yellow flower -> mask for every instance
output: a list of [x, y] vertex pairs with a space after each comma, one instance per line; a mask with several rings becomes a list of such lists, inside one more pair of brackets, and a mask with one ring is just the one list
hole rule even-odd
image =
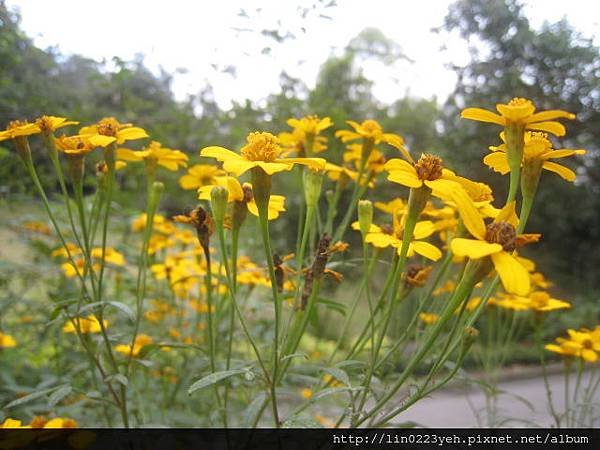
[[334, 124], [328, 116], [320, 120], [318, 116], [310, 115], [299, 119], [288, 119], [287, 124], [294, 129], [291, 133], [285, 132], [279, 134], [280, 145], [286, 150], [285, 155], [294, 152], [299, 156], [311, 155], [313, 153], [319, 153], [327, 149], [327, 138], [318, 135], [324, 130], [332, 126]]
[[120, 160], [136, 162], [137, 161], [144, 161], [148, 164], [153, 165], [157, 164], [172, 171], [177, 171], [181, 165], [181, 167], [186, 167], [189, 158], [186, 154], [179, 150], [162, 147], [161, 143], [153, 140], [144, 150], [136, 151], [124, 148], [118, 148], [116, 151], [116, 157]]
[[291, 170], [295, 164], [299, 164], [306, 165], [314, 169], [321, 170], [325, 167], [326, 161], [321, 158], [279, 158], [282, 150], [278, 140], [275, 136], [270, 133], [264, 132], [252, 132], [247, 137], [247, 144], [241, 149], [239, 154], [225, 148], [216, 146], [210, 146], [201, 150], [200, 155], [207, 157], [212, 157], [223, 163], [223, 168], [236, 176], [240, 176], [247, 171], [255, 167], [261, 168], [268, 176], [278, 172]]
[[61, 418], [59, 417], [51, 419], [44, 424], [43, 428], [48, 429], [74, 428], [77, 428], [78, 426], [77, 422], [73, 419], [67, 418]]
[[[88, 315], [87, 318], [76, 318], [72, 321], [67, 322], [63, 327], [63, 332], [68, 333], [77, 333], [77, 328], [79, 328], [79, 332], [83, 334], [98, 333], [102, 331], [102, 327], [98, 318], [94, 315]], [[103, 319], [102, 324], [104, 328], [108, 328], [108, 321], [104, 320]]]
[[301, 389], [300, 393], [303, 398], [308, 400], [308, 399], [312, 398], [313, 394], [313, 393], [312, 389], [308, 388], [304, 388], [302, 389]]
[[315, 115], [310, 115], [304, 117], [300, 119], [291, 118], [287, 120], [287, 124], [291, 127], [295, 129], [299, 130], [306, 134], [317, 135], [326, 129], [332, 127], [333, 123], [330, 117], [325, 117], [321, 119]]
[[0, 132], [0, 142], [8, 139], [12, 139], [31, 135], [40, 133], [40, 128], [36, 124], [23, 121], [16, 120], [8, 123], [5, 131]]
[[119, 266], [125, 266], [125, 260], [123, 254], [110, 247], [106, 247], [104, 252], [101, 247], [96, 247], [91, 250], [91, 257], [102, 261], [103, 253], [104, 253], [104, 259], [106, 263], [108, 263]]
[[553, 298], [546, 292], [542, 291], [534, 291], [526, 296], [520, 296], [512, 294], [506, 294], [502, 293], [498, 294], [498, 298], [494, 299], [490, 304], [503, 308], [519, 311], [531, 310], [541, 312], [547, 312], [555, 310], [571, 308], [571, 306], [568, 302]]
[[179, 183], [182, 188], [187, 190], [196, 189], [202, 186], [211, 185], [215, 185], [215, 179], [216, 177], [225, 175], [224, 171], [212, 165], [197, 164], [187, 169], [188, 173], [179, 178]]
[[479, 259], [489, 256], [507, 292], [525, 296], [530, 292], [530, 280], [528, 271], [512, 254], [516, 248], [525, 244], [539, 239], [539, 235], [516, 235], [516, 229], [518, 219], [515, 213], [515, 202], [513, 201], [505, 206], [491, 224], [486, 226], [480, 215], [473, 215], [470, 220], [464, 222], [467, 229], [476, 239], [456, 238], [451, 241], [451, 249], [456, 256], [467, 256], [471, 259]]
[[[349, 180], [357, 182], [358, 178], [358, 172], [344, 166], [340, 166], [327, 162], [324, 169], [328, 176], [332, 181], [337, 182], [343, 183], [342, 186], [345, 187]], [[370, 188], [374, 187], [375, 185], [372, 180], [372, 174], [366, 173], [361, 177], [360, 184], [363, 185], [367, 183]]]
[[[153, 231], [165, 234], [170, 234], [175, 232], [175, 227], [173, 223], [169, 221], [162, 215], [156, 214], [153, 218]], [[147, 213], [143, 213], [138, 216], [132, 221], [132, 231], [137, 232], [144, 231], [146, 225], [147, 217]]]
[[81, 128], [79, 133], [82, 135], [100, 135], [110, 137], [118, 144], [122, 144], [126, 141], [139, 139], [148, 137], [146, 131], [141, 128], [132, 126], [132, 124], [120, 124], [115, 118], [109, 117], [108, 118], [104, 118], [94, 125]]
[[63, 127], [71, 125], [76, 125], [80, 123], [76, 121], [70, 121], [63, 117], [49, 116], [45, 115], [35, 120], [35, 124], [39, 129], [43, 133], [47, 135], [51, 134], [56, 130]]
[[[365, 242], [369, 243], [378, 248], [383, 248], [392, 247], [397, 249], [399, 255], [402, 245], [403, 228], [402, 214], [393, 214], [393, 225], [379, 227], [373, 223], [365, 238]], [[416, 224], [413, 234], [413, 238], [409, 245], [407, 256], [411, 257], [416, 253], [434, 261], [439, 260], [442, 255], [441, 251], [433, 245], [422, 240], [432, 235], [436, 229], [431, 221], [421, 221]], [[351, 227], [356, 230], [360, 229], [359, 222], [354, 222]]]
[[522, 98], [514, 98], [507, 104], [497, 104], [496, 108], [500, 115], [484, 109], [478, 108], [467, 108], [460, 113], [462, 118], [491, 123], [506, 127], [512, 124], [522, 125], [526, 129], [543, 131], [551, 133], [557, 136], [564, 136], [566, 132], [565, 127], [560, 123], [553, 120], [560, 118], [575, 119], [575, 115], [566, 111], [558, 110], [551, 110], [535, 113], [536, 109], [534, 105], [530, 100]]
[[385, 133], [379, 123], [374, 120], [368, 119], [359, 124], [357, 122], [349, 120], [345, 122], [350, 125], [355, 131], [343, 130], [336, 131], [335, 136], [341, 139], [345, 143], [360, 139], [365, 139], [375, 145], [384, 142], [394, 147], [402, 152], [402, 154], [410, 160], [408, 153], [404, 146], [404, 140], [400, 135], [391, 133]]
[[86, 154], [98, 147], [105, 147], [115, 141], [114, 138], [100, 135], [83, 135], [69, 136], [61, 135], [55, 139], [55, 142], [57, 149], [67, 155], [77, 156]]
[[7, 429], [26, 428], [30, 428], [30, 426], [23, 426], [21, 421], [16, 419], [7, 418], [1, 423], [0, 424], [0, 429]]
[[580, 358], [588, 362], [596, 362], [598, 359], [598, 352], [600, 352], [600, 336], [596, 331], [592, 331], [585, 329], [578, 330], [568, 329], [567, 332], [570, 338], [566, 339], [560, 337], [556, 339], [557, 344], [547, 344], [544, 349], [567, 356]]
[[[214, 186], [221, 186], [226, 188], [228, 192], [228, 202], [242, 202], [246, 203], [248, 211], [258, 217], [258, 209], [252, 191], [252, 186], [249, 182], [241, 185], [235, 177], [226, 176], [224, 177], [216, 177], [213, 185], [202, 186], [198, 190], [198, 199], [211, 201], [211, 192]], [[270, 195], [268, 206], [268, 220], [274, 220], [278, 218], [281, 212], [286, 211], [285, 206], [285, 197], [280, 195]]]
[[[383, 172], [386, 160], [383, 154], [378, 149], [372, 149], [368, 156], [365, 166], [365, 170], [368, 172], [372, 172], [376, 174]], [[347, 148], [343, 155], [344, 162], [353, 162], [356, 168], [359, 169], [362, 156], [362, 146], [359, 144], [350, 144]]]
[[437, 314], [433, 313], [431, 313], [423, 312], [419, 314], [419, 319], [427, 325], [431, 325], [434, 324], [439, 320], [439, 316]]
[[255, 132], [249, 134], [246, 140], [246, 145], [240, 150], [240, 154], [233, 152], [222, 147], [213, 146], [204, 148], [200, 152], [200, 156], [205, 156], [217, 159], [223, 163], [223, 168], [238, 177], [249, 170], [255, 167], [259, 167], [268, 175], [287, 170], [291, 170], [294, 164], [300, 164], [308, 166], [314, 169], [321, 170], [325, 168], [325, 160], [321, 158], [279, 158], [281, 151], [278, 139], [270, 133], [262, 132]]
[[116, 346], [114, 350], [127, 356], [131, 355], [136, 357], [140, 352], [144, 346], [151, 344], [154, 340], [149, 336], [144, 334], [140, 334], [136, 336], [133, 346], [126, 344], [121, 344]]
[[10, 335], [0, 332], [0, 349], [5, 348], [10, 348], [15, 347], [17, 343], [16, 342], [14, 338]]
[[[524, 138], [524, 148], [522, 165], [537, 164], [541, 164], [542, 168], [548, 170], [557, 174], [567, 181], [574, 181], [577, 175], [570, 169], [549, 160], [562, 158], [575, 155], [582, 155], [586, 153], [586, 150], [580, 149], [564, 149], [554, 150], [547, 134], [539, 132], [526, 132]], [[484, 157], [483, 162], [495, 171], [504, 175], [510, 172], [506, 152], [505, 134], [501, 132], [500, 136], [504, 143], [496, 147], [491, 145], [490, 149], [492, 152]]]
[[29, 221], [24, 223], [23, 224], [23, 228], [24, 228], [30, 231], [46, 235], [48, 236], [52, 234], [50, 229], [45, 223], [37, 221]]

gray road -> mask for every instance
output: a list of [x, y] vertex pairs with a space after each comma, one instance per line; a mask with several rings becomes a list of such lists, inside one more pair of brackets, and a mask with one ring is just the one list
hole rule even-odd
[[[396, 418], [394, 422], [399, 422], [413, 421], [424, 426], [433, 427], [452, 427], [501, 426], [552, 426], [554, 422], [547, 406], [547, 399], [542, 376], [501, 382], [498, 387], [501, 392], [497, 398], [496, 416], [491, 418], [493, 423], [488, 420], [486, 412], [486, 397], [481, 388], [474, 386], [468, 389], [453, 389], [441, 390], [422, 400]], [[555, 409], [559, 415], [564, 414], [565, 408], [565, 387], [563, 374], [556, 374], [549, 377], [549, 381], [553, 395]], [[592, 405], [596, 419], [595, 426], [600, 425], [600, 387], [593, 397]], [[581, 389], [586, 387], [590, 379], [590, 374], [586, 373], [582, 378]], [[572, 393], [575, 382], [572, 376], [570, 381]]]

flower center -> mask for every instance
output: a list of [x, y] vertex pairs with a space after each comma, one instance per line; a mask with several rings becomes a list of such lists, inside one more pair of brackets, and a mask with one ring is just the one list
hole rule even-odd
[[266, 132], [252, 132], [247, 137], [247, 144], [241, 149], [241, 153], [244, 158], [251, 161], [258, 161], [271, 162], [278, 158], [281, 149], [277, 137], [270, 133]]
[[521, 107], [533, 105], [533, 104], [530, 100], [523, 98], [515, 97], [509, 101], [508, 105], [512, 107]]
[[25, 126], [29, 124], [28, 121], [16, 120], [9, 122], [6, 128], [7, 132], [9, 130], [15, 129], [20, 127]]
[[530, 132], [529, 135], [529, 140], [526, 142], [524, 150], [524, 160], [530, 160], [539, 158], [542, 154], [546, 153], [552, 150], [552, 144], [548, 138], [548, 134], [541, 132]]
[[317, 125], [318, 125], [320, 121], [318, 116], [314, 115], [310, 115], [301, 119], [302, 127], [304, 132], [310, 134], [317, 134]]
[[426, 180], [431, 181], [438, 179], [442, 176], [443, 163], [441, 158], [428, 154], [422, 154], [417, 163], [414, 164], [414, 167], [417, 173], [418, 178], [424, 181]]
[[513, 251], [516, 247], [516, 230], [514, 226], [505, 222], [494, 222], [487, 225], [485, 239], [488, 243], [496, 243], [501, 245], [505, 251]]
[[53, 130], [52, 120], [47, 116], [42, 116], [42, 117], [36, 120], [36, 124], [44, 134], [48, 134], [52, 132]]
[[589, 338], [587, 338], [583, 340], [581, 344], [583, 348], [589, 350], [593, 349], [593, 341]]
[[115, 118], [109, 117], [110, 118], [105, 118], [99, 121], [97, 125], [98, 134], [107, 136], [116, 137], [116, 135], [121, 126], [119, 122]]
[[369, 119], [362, 122], [361, 127], [366, 133], [369, 137], [376, 137], [381, 134], [382, 134], [383, 130], [379, 123], [377, 121], [370, 119]]

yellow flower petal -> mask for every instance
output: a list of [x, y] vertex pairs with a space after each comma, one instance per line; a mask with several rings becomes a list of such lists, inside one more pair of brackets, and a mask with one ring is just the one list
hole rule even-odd
[[146, 131], [141, 128], [137, 127], [126, 127], [128, 128], [123, 128], [117, 132], [117, 143], [121, 144], [128, 140], [134, 140], [148, 137]]
[[460, 238], [454, 238], [451, 243], [451, 248], [453, 253], [458, 256], [467, 256], [472, 259], [477, 259], [503, 251], [501, 244], [491, 243], [480, 240]]
[[574, 155], [581, 155], [586, 154], [586, 150], [582, 149], [557, 149], [559, 150], [554, 150], [543, 154], [542, 157], [544, 159], [555, 159], [562, 158]]
[[529, 123], [538, 122], [542, 122], [551, 120], [559, 118], [575, 119], [576, 115], [566, 111], [558, 110], [548, 110], [546, 111], [538, 112], [529, 117], [526, 122]]
[[505, 125], [505, 120], [499, 115], [487, 110], [479, 108], [467, 108], [461, 112], [461, 118], [497, 124], [503, 126]]
[[442, 252], [438, 248], [431, 244], [427, 242], [423, 241], [413, 241], [410, 245], [413, 251], [433, 261], [439, 260], [442, 256]]
[[[266, 174], [271, 175], [278, 172], [287, 171], [291, 170], [293, 167], [293, 163], [275, 162], [269, 162], [257, 161], [253, 164], [263, 169]], [[228, 170], [225, 166], [225, 162], [224, 167]], [[278, 161], [283, 161], [282, 159]]]
[[540, 122], [528, 124], [525, 129], [544, 131], [555, 135], [556, 136], [564, 136], [566, 133], [566, 128], [559, 122], [550, 121], [548, 122]]
[[493, 222], [505, 222], [517, 227], [518, 223], [518, 218], [516, 214], [516, 201], [512, 201], [505, 205], [498, 214]]
[[508, 164], [507, 158], [505, 153], [500, 151], [496, 151], [485, 156], [482, 162], [495, 171], [500, 173], [504, 175], [510, 172], [510, 168]]
[[137, 152], [126, 148], [117, 148], [116, 153], [116, 158], [120, 160], [129, 161], [142, 161], [143, 157], [141, 152]]
[[[485, 238], [486, 229], [484, 221], [472, 200], [462, 187], [456, 183], [454, 189], [449, 186], [443, 188], [444, 194], [442, 198], [448, 198], [454, 202], [461, 218], [468, 231], [475, 237], [481, 240]], [[448, 181], [439, 179], [432, 182], [427, 182], [427, 185], [431, 187], [432, 183], [435, 187], [434, 192], [440, 190], [439, 187], [442, 181]]]
[[422, 182], [418, 177], [416, 171], [412, 165], [406, 161], [399, 159], [393, 159], [384, 164], [384, 169], [389, 171], [388, 180], [401, 184], [408, 187], [416, 188], [422, 186]]
[[274, 162], [289, 164], [289, 163], [298, 164], [304, 165], [316, 170], [324, 170], [326, 166], [327, 162], [324, 158], [287, 158], [283, 159], [278, 159]]
[[567, 181], [573, 182], [576, 178], [576, 174], [570, 169], [559, 164], [549, 161], [545, 161], [542, 166], [545, 169], [553, 172], [557, 174]]
[[211, 146], [203, 148], [200, 152], [200, 156], [209, 157], [213, 157], [219, 161], [234, 160], [240, 160], [244, 158], [241, 155], [225, 148], [218, 146]]
[[506, 291], [515, 294], [524, 296], [528, 294], [530, 289], [530, 281], [529, 274], [525, 268], [520, 264], [516, 258], [504, 251], [502, 251], [491, 255], [492, 261]]
[[385, 248], [391, 246], [399, 247], [401, 245], [401, 241], [391, 235], [382, 233], [369, 233], [365, 238], [365, 242], [370, 243], [374, 246], [380, 248]]
[[432, 235], [435, 231], [435, 227], [432, 221], [427, 220], [425, 221], [421, 221], [416, 224], [414, 230], [413, 234], [413, 238], [418, 240], [423, 239]]
[[105, 147], [116, 141], [116, 138], [109, 136], [100, 135], [96, 134], [92, 134], [94, 135], [84, 136], [81, 137], [85, 137], [93, 146], [98, 147]]
[[223, 167], [226, 171], [231, 173], [236, 176], [240, 176], [247, 171], [259, 165], [258, 163], [250, 161], [249, 161], [242, 158], [238, 159], [228, 159], [223, 162]]

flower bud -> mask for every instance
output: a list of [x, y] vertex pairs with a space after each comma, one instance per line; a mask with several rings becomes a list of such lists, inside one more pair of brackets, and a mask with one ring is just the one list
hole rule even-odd
[[478, 337], [479, 335], [479, 331], [475, 328], [471, 327], [467, 327], [463, 330], [463, 334], [462, 351], [465, 352], [469, 350], [469, 349]]
[[266, 173], [261, 167], [254, 167], [251, 171], [253, 196], [259, 212], [259, 214], [267, 214], [271, 190], [271, 176]]
[[320, 196], [323, 176], [322, 172], [309, 169], [304, 171], [304, 190], [305, 200], [308, 207], [314, 207], [316, 206]]
[[214, 221], [219, 224], [222, 224], [226, 213], [228, 198], [228, 191], [225, 187], [221, 186], [214, 186], [211, 192], [211, 205]]
[[364, 240], [371, 227], [373, 218], [373, 206], [371, 201], [367, 200], [360, 200], [358, 203], [358, 215], [360, 230]]

